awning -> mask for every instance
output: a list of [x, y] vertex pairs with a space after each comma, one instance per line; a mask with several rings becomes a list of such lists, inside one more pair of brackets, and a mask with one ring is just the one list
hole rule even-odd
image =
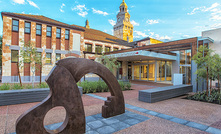
[[129, 61], [146, 60], [169, 60], [173, 61], [177, 60], [177, 57], [175, 53], [173, 55], [169, 54], [165, 54], [152, 51], [142, 50], [137, 50], [139, 51], [134, 51], [119, 53], [106, 55], [112, 57], [116, 57], [118, 60], [123, 61]]

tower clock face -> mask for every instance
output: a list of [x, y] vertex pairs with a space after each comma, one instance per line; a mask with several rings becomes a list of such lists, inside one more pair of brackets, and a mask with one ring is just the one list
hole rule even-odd
[[126, 21], [129, 22], [129, 18], [126, 18]]

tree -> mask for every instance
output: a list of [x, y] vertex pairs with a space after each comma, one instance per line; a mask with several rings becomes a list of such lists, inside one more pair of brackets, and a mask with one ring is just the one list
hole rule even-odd
[[[207, 80], [207, 88], [206, 90], [208, 96], [208, 94], [209, 88], [211, 92], [212, 85], [212, 81], [217, 79], [218, 77], [217, 73], [218, 69], [220, 70], [217, 64], [218, 61], [220, 60], [219, 55], [215, 54], [213, 56], [213, 51], [206, 46], [200, 46], [197, 53], [193, 57], [193, 61], [194, 59], [197, 65], [197, 70], [196, 72], [197, 76], [203, 78]], [[210, 89], [209, 86], [209, 79], [210, 81]]]
[[[40, 69], [41, 71], [42, 64], [41, 53], [39, 53], [37, 52], [37, 48], [34, 46], [36, 45], [30, 42], [26, 43], [25, 42], [23, 49], [22, 48], [20, 52], [20, 56], [21, 60], [20, 63], [19, 63], [21, 67], [24, 67], [24, 63], [29, 63], [30, 65], [31, 70], [32, 74], [32, 87], [34, 87], [34, 78], [35, 72], [37, 69], [36, 65], [40, 65]], [[40, 72], [40, 76], [41, 78], [41, 74]]]
[[102, 55], [102, 56], [97, 58], [96, 61], [102, 64], [106, 67], [113, 73], [114, 73], [114, 70], [115, 68], [119, 68], [120, 67], [120, 63], [116, 60], [118, 59], [112, 56]]
[[221, 59], [219, 55], [220, 54], [214, 54], [213, 56], [216, 64], [215, 65], [215, 72], [216, 78], [218, 81], [218, 91], [219, 89], [221, 94], [220, 86], [220, 82], [221, 70]]

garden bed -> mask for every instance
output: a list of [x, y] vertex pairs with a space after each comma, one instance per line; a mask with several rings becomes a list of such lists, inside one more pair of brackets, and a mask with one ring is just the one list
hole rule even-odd
[[194, 95], [190, 95], [183, 99], [186, 99], [205, 102], [216, 104], [217, 104], [221, 105], [221, 94], [219, 90], [213, 89], [209, 95], [207, 97], [206, 91], [195, 93]]
[[[105, 92], [109, 92], [109, 88], [108, 87], [104, 81], [98, 80], [100, 81], [86, 81], [78, 83], [78, 86], [81, 86], [83, 89], [83, 93], [90, 93]], [[122, 92], [123, 91], [128, 90], [132, 90], [131, 87], [131, 86], [130, 82], [118, 81], [121, 87]]]

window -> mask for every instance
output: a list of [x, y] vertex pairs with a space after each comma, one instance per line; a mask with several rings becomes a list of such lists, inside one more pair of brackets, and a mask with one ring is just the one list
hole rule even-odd
[[13, 20], [12, 23], [12, 31], [14, 31], [18, 32], [19, 30], [19, 21], [17, 20]]
[[110, 52], [110, 47], [105, 47], [105, 52]]
[[61, 54], [56, 54], [56, 61], [60, 60], [61, 58]]
[[96, 45], [95, 48], [95, 53], [97, 54], [98, 53], [102, 53], [102, 46], [98, 45]]
[[61, 38], [61, 30], [62, 29], [58, 28], [56, 30], [56, 38]]
[[90, 44], [85, 44], [85, 51], [88, 52], [92, 52], [92, 45]]
[[118, 48], [113, 48], [113, 51], [118, 51]]
[[18, 51], [16, 50], [12, 50], [11, 53], [11, 62], [18, 62], [19, 57], [18, 56]]
[[25, 33], [26, 33], [30, 34], [31, 30], [31, 23], [29, 22], [25, 22]]
[[51, 53], [46, 53], [46, 64], [51, 64]]
[[41, 52], [37, 52], [36, 55], [38, 61], [40, 62], [41, 60], [41, 56], [42, 58]]
[[51, 28], [51, 26], [47, 26], [47, 36], [50, 37], [51, 37], [52, 26]]
[[68, 41], [69, 37], [69, 30], [65, 30], [65, 39], [67, 39]]
[[36, 35], [41, 35], [41, 34], [42, 29], [41, 31], [42, 27], [40, 24], [37, 24], [36, 27]]

